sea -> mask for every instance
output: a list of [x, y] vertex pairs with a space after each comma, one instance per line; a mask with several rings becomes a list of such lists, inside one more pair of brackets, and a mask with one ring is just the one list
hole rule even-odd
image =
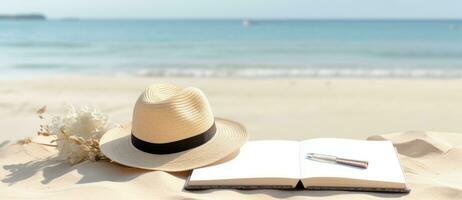
[[115, 75], [122, 74], [146, 76], [226, 77], [347, 77], [366, 78], [370, 77], [425, 78], [462, 78], [462, 20], [83, 20], [74, 19], [68, 20], [22, 21], [0, 21], [0, 77], [6, 78], [11, 77], [68, 73], [75, 74], [90, 74]]

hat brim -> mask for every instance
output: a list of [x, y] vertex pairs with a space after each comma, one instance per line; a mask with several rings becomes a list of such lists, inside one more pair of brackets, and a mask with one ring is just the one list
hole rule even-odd
[[214, 136], [207, 142], [195, 148], [176, 153], [168, 154], [154, 154], [143, 152], [132, 145], [131, 140], [131, 126], [120, 127], [111, 129], [103, 135], [100, 141], [100, 148], [103, 154], [111, 160], [120, 164], [132, 167], [151, 170], [172, 171], [184, 171], [209, 165], [221, 160], [238, 150], [247, 141], [248, 136], [244, 127], [238, 123], [233, 121], [219, 118], [215, 118], [215, 122], [217, 130]]

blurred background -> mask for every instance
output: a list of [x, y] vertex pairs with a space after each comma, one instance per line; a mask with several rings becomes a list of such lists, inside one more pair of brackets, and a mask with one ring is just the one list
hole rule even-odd
[[216, 115], [236, 119], [247, 126], [253, 138], [275, 138], [300, 139], [319, 136], [332, 136], [360, 138], [379, 133], [412, 130], [462, 131], [460, 111], [462, 107], [462, 22], [462, 2], [454, 0], [428, 1], [330, 0], [288, 0], [224, 1], [200, 0], [196, 1], [130, 0], [73, 1], [69, 0], [2, 0], [0, 10], [0, 115], [3, 119], [0, 125], [16, 132], [4, 135], [7, 139], [32, 133], [38, 122], [33, 112], [44, 104], [53, 112], [62, 112], [64, 105], [70, 104], [95, 106], [108, 113], [115, 122], [130, 121], [132, 105], [144, 87], [152, 83], [164, 82], [201, 87], [209, 97]]
[[110, 1], [104, 0], [96, 2], [88, 0], [73, 1], [40, 0], [34, 1], [4, 0], [0, 9], [0, 14], [4, 14], [0, 23], [0, 69], [5, 72], [2, 76], [19, 76], [31, 73], [87, 73], [110, 74], [124, 73], [142, 75], [200, 76], [291, 77], [453, 77], [462, 77], [462, 40], [461, 3], [453, 0], [435, 1], [368, 1], [364, 0], [348, 1], [335, 0], [325, 1], [312, 0], [308, 1], [231, 1], [218, 3], [210, 0], [192, 1], [176, 1], [126, 0]]

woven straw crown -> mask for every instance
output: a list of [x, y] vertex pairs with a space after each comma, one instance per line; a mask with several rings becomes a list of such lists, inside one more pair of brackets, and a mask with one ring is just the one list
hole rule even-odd
[[181, 88], [176, 86], [164, 84], [161, 85], [157, 84], [149, 87], [144, 91], [137, 101], [134, 108], [132, 123], [132, 134], [138, 138], [147, 142], [156, 143], [168, 143], [192, 137], [202, 133], [210, 128], [214, 122], [214, 117], [208, 101], [203, 92], [196, 88], [191, 87], [185, 88]]

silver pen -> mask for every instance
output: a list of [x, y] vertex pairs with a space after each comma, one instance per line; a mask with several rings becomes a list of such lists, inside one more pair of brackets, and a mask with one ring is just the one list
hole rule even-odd
[[309, 159], [317, 161], [333, 163], [346, 165], [361, 168], [366, 169], [368, 166], [368, 161], [360, 160], [356, 160], [352, 159], [342, 158], [330, 155], [321, 154], [315, 153], [307, 153], [306, 155], [306, 159]]

